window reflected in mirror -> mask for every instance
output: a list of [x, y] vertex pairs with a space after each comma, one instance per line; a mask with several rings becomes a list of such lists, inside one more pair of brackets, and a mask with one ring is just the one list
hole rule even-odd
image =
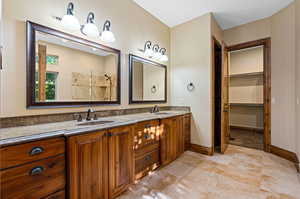
[[36, 31], [35, 34], [35, 83], [34, 90], [36, 102], [76, 102], [85, 101], [94, 102], [108, 102], [117, 101], [118, 72], [118, 63], [119, 55], [113, 52], [106, 51], [102, 49], [76, 42], [50, 34], [44, 32]]

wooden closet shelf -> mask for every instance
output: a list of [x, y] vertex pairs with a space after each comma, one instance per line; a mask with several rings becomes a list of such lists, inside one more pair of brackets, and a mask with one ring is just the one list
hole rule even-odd
[[240, 106], [255, 107], [262, 107], [265, 105], [262, 103], [230, 103], [230, 106]]
[[263, 72], [251, 72], [253, 73], [248, 73], [234, 74], [229, 75], [230, 78], [241, 78], [246, 77], [257, 76], [261, 76], [265, 73]]

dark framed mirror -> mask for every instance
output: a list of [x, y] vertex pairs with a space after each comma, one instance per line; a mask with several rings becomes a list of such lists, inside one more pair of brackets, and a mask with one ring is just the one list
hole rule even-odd
[[27, 107], [64, 107], [115, 104], [120, 104], [120, 50], [115, 49], [72, 35], [28, 21], [27, 24]]
[[135, 55], [130, 54], [129, 57], [129, 104], [144, 103], [167, 103], [167, 69], [166, 65], [161, 64]]

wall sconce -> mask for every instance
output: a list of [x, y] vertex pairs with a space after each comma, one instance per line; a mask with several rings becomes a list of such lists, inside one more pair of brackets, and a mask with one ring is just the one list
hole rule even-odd
[[144, 46], [144, 50], [139, 50], [143, 52], [145, 57], [153, 58], [154, 59], [158, 60], [162, 62], [167, 62], [168, 60], [168, 56], [164, 53], [166, 53], [166, 49], [164, 48], [160, 48], [159, 45], [155, 44], [152, 48], [152, 43], [151, 41], [147, 41]]
[[98, 29], [94, 22], [94, 13], [92, 12], [90, 12], [87, 17], [86, 24], [81, 27], [81, 32], [85, 35], [90, 37], [94, 37], [95, 38], [99, 36], [99, 34], [100, 34]]
[[100, 39], [102, 40], [102, 41], [110, 43], [115, 41], [115, 37], [113, 33], [110, 31], [111, 23], [109, 20], [106, 20], [103, 26], [103, 33], [102, 31]]
[[160, 52], [160, 48], [159, 45], [155, 44], [153, 47], [153, 51], [154, 53], [153, 58], [159, 60], [160, 60], [161, 56], [162, 56]]
[[152, 46], [152, 42], [151, 41], [147, 41], [144, 46], [144, 55], [147, 57], [153, 57], [154, 53], [151, 47]]
[[68, 5], [67, 10], [67, 14], [65, 15], [61, 18], [59, 18], [61, 21], [62, 26], [63, 26], [68, 29], [73, 31], [81, 29], [80, 28], [80, 24], [78, 20], [74, 15], [74, 5], [71, 1]]
[[167, 62], [169, 60], [167, 55], [164, 53], [166, 53], [166, 49], [165, 48], [161, 48], [160, 50], [161, 58], [160, 56], [160, 61], [165, 62]]

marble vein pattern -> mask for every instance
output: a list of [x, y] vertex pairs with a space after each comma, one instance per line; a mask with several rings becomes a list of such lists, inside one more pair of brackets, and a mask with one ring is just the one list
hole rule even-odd
[[130, 187], [128, 191], [117, 198], [120, 199], [300, 199], [300, 184], [294, 164], [277, 156], [258, 150], [246, 148], [238, 146], [230, 145], [224, 155], [216, 154], [213, 156], [207, 156], [188, 151], [184, 153], [181, 157], [167, 166], [156, 171]]

